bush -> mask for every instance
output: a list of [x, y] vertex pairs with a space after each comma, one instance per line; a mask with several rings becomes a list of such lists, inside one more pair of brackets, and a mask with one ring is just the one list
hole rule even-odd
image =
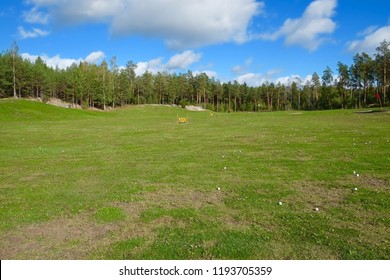
[[185, 109], [185, 108], [188, 104], [188, 101], [186, 99], [182, 99], [182, 101], [181, 99], [179, 103], [182, 108]]

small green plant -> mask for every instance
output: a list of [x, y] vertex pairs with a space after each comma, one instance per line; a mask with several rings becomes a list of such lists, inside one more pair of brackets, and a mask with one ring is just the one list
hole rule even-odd
[[188, 101], [186, 99], [182, 99], [180, 102], [180, 105], [184, 110], [188, 104]]

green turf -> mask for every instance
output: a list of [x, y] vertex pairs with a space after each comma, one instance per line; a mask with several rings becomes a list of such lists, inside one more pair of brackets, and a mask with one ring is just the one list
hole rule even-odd
[[[131, 107], [105, 112], [64, 109], [32, 101], [7, 99], [0, 101], [0, 233], [0, 259], [390, 259], [390, 113], [355, 114], [355, 110], [307, 112], [233, 113], [187, 112], [180, 108], [157, 106]], [[189, 124], [176, 124], [176, 115], [189, 117]]]

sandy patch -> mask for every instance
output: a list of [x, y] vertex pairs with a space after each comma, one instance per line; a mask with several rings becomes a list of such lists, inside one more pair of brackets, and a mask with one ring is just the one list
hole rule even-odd
[[205, 111], [207, 110], [199, 106], [188, 105], [190, 106], [185, 106], [185, 109], [191, 111]]

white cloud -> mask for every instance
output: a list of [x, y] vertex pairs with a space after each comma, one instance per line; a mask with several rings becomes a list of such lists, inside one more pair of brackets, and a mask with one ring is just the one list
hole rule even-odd
[[304, 85], [304, 84], [309, 78], [311, 81], [311, 76], [308, 76], [303, 79], [298, 75], [294, 75], [279, 77], [274, 77], [281, 72], [278, 68], [274, 70], [270, 70], [263, 74], [264, 73], [248, 73], [241, 75], [236, 78], [237, 82], [241, 84], [245, 83], [249, 86], [253, 86], [255, 87], [260, 86], [265, 83], [272, 83], [277, 84], [279, 83], [285, 85], [290, 85], [294, 82], [298, 84], [298, 86]]
[[282, 72], [282, 70], [280, 69], [271, 69], [264, 73], [256, 73], [250, 72], [243, 74], [239, 75], [235, 80], [241, 84], [245, 83], [250, 86], [259, 86], [267, 82], [276, 82], [277, 78], [274, 77]]
[[385, 40], [389, 41], [390, 35], [390, 25], [389, 25], [379, 28], [375, 28], [371, 27], [367, 29], [362, 33], [361, 34], [365, 37], [359, 40], [355, 40], [348, 43], [348, 50], [352, 52], [365, 52], [369, 54], [371, 54], [375, 53], [376, 47], [378, 47], [380, 43], [384, 40]]
[[165, 71], [165, 68], [163, 64], [162, 63], [162, 58], [157, 58], [146, 62], [138, 62], [136, 65], [135, 73], [138, 77], [139, 76], [143, 75], [147, 71], [152, 73], [155, 74], [158, 72], [162, 72]]
[[202, 55], [200, 53], [196, 53], [190, 50], [188, 50], [178, 54], [177, 54], [171, 57], [168, 62], [166, 66], [169, 69], [186, 69], [192, 64], [199, 61]]
[[251, 65], [253, 63], [253, 59], [251, 58], [249, 58], [245, 60], [244, 65], [238, 65], [234, 66], [231, 70], [232, 72], [238, 75], [239, 74], [243, 74], [241, 73], [247, 72], [247, 70]]
[[242, 84], [246, 83], [249, 86], [255, 86], [253, 87], [259, 86], [267, 81], [267, 80], [264, 74], [248, 73], [247, 73], [237, 77], [236, 79], [238, 83]]
[[145, 62], [137, 62], [137, 67], [134, 72], [139, 76], [143, 74], [147, 71], [155, 74], [155, 73], [159, 72], [170, 71], [176, 69], [183, 69], [187, 70], [191, 64], [199, 61], [201, 57], [201, 53], [196, 53], [190, 50], [188, 50], [181, 53], [173, 55], [165, 65], [163, 62], [163, 58], [158, 58]]
[[309, 84], [310, 86], [312, 79], [313, 75], [308, 75], [302, 80], [302, 84], [304, 85], [308, 85]]
[[166, 0], [162, 1], [148, 0], [71, 0], [65, 1], [43, 0], [29, 0], [38, 7], [47, 8], [50, 12], [50, 18], [63, 25], [87, 22], [108, 22], [112, 34], [120, 36], [141, 35], [163, 39], [168, 47], [176, 49], [183, 49], [227, 42], [243, 43], [251, 39], [248, 29], [252, 18], [262, 12], [265, 3], [254, 0], [215, 0], [211, 1], [203, 0]]
[[358, 33], [358, 36], [365, 36], [370, 34], [374, 32], [378, 27], [379, 26], [370, 26], [368, 27], [364, 30]]
[[125, 5], [129, 2], [135, 2], [132, 0], [109, 0], [111, 1], [103, 0], [29, 0], [28, 2], [39, 8], [44, 8], [48, 10], [51, 18], [58, 23], [63, 25], [76, 24], [87, 22], [102, 22], [107, 21], [118, 13], [124, 10]]
[[337, 0], [315, 0], [308, 6], [302, 16], [302, 17], [295, 19], [287, 19], [279, 30], [273, 33], [268, 33], [260, 35], [260, 38], [267, 40], [275, 40], [284, 36], [286, 45], [299, 45], [311, 51], [314, 51], [320, 47], [320, 45], [326, 41], [326, 37], [323, 35], [332, 34], [336, 28], [336, 23], [330, 18], [334, 15], [337, 4]]
[[275, 83], [278, 84], [278, 83], [286, 85], [290, 85], [294, 82], [299, 85], [303, 84], [302, 83], [302, 78], [298, 75], [289, 75], [291, 76], [280, 77], [276, 79]]
[[47, 24], [49, 19], [49, 15], [39, 11], [37, 7], [33, 7], [30, 11], [27, 11], [23, 12], [23, 17], [26, 22], [29, 23]]
[[185, 1], [177, 0], [156, 1], [150, 0], [136, 0], [129, 3], [124, 11], [115, 16], [112, 25], [112, 33], [120, 35], [142, 34], [150, 36], [163, 38], [168, 47], [176, 49], [180, 49], [226, 42], [231, 42], [242, 43], [249, 40], [248, 27], [250, 21], [259, 11], [264, 4], [258, 3], [254, 0], [217, 0], [209, 1], [189, 0]]
[[232, 72], [236, 74], [240, 74], [244, 72], [245, 72], [245, 68], [241, 65], [238, 65], [234, 66], [231, 70]]
[[30, 31], [25, 30], [24, 27], [20, 26], [19, 28], [18, 26], [19, 37], [20, 35], [21, 39], [27, 39], [31, 38], [44, 37], [50, 34], [48, 33], [50, 32], [42, 30], [38, 28], [34, 28]]
[[193, 71], [193, 75], [196, 76], [198, 76], [202, 74], [203, 73], [204, 73], [210, 78], [216, 78], [218, 76], [217, 72], [209, 70], [205, 70], [203, 71]]
[[23, 53], [21, 54], [22, 58], [27, 59], [33, 63], [35, 63], [36, 59], [39, 57], [45, 62], [48, 67], [54, 68], [65, 69], [69, 67], [73, 64], [78, 64], [82, 62], [95, 63], [97, 62], [105, 56], [103, 52], [99, 51], [95, 52], [93, 52], [86, 57], [86, 59], [81, 59], [63, 58], [62, 59], [60, 55], [56, 55], [52, 57], [50, 57], [44, 54], [39, 56], [38, 55], [34, 55], [27, 53]]
[[74, 63], [78, 64], [83, 60], [81, 59], [76, 59], [62, 58], [58, 55], [51, 57], [50, 57], [46, 55], [39, 55], [41, 56], [36, 55], [32, 55], [28, 53], [23, 53], [21, 54], [22, 58], [27, 59], [33, 63], [35, 63], [36, 59], [39, 57], [45, 62], [48, 67], [54, 68], [58, 67], [60, 69], [65, 69], [70, 66]]
[[93, 52], [88, 55], [85, 59], [86, 62], [91, 64], [95, 64], [101, 60], [104, 59], [105, 55], [104, 52], [100, 51], [96, 51], [98, 52]]

